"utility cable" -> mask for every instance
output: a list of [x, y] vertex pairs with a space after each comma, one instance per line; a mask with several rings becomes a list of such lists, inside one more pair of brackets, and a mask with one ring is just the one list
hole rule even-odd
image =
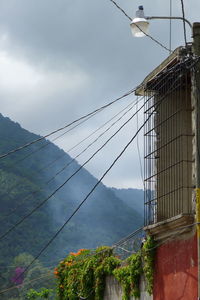
[[[29, 199], [30, 197], [36, 193], [38, 193], [36, 192], [38, 191], [34, 192], [30, 195], [28, 195], [28, 198], [26, 197], [20, 204], [20, 205], [13, 209], [9, 214], [10, 215], [5, 216], [3, 219], [3, 220], [8, 216], [9, 216], [15, 211], [16, 211], [17, 208], [23, 204], [26, 200], [26, 199]], [[171, 68], [174, 69], [174, 68], [175, 67]], [[164, 75], [167, 76], [167, 74]]]
[[[139, 143], [139, 137], [138, 135], [136, 140], [137, 144], [137, 148], [139, 161], [140, 171], [141, 180], [143, 185], [144, 190], [145, 189], [145, 185], [144, 180], [143, 171], [141, 157]], [[136, 117], [137, 127], [137, 131], [139, 127], [139, 122], [138, 115]], [[136, 111], [138, 108], [138, 102], [137, 100], [136, 107]]]
[[184, 36], [185, 44], [186, 50], [187, 48], [187, 43], [186, 30], [185, 15], [184, 4], [184, 0], [181, 0], [182, 13], [183, 21]]
[[120, 114], [130, 106], [131, 106], [134, 101], [135, 103], [135, 100], [134, 100], [119, 112], [116, 114], [102, 125], [96, 129], [91, 133], [76, 144], [64, 152], [67, 152], [65, 154], [61, 156], [60, 156], [49, 164], [41, 168], [39, 171], [43, 170], [47, 168], [59, 159], [66, 155], [66, 154], [67, 153], [69, 153], [92, 136], [97, 132], [107, 125], [109, 123]]
[[[62, 184], [53, 192], [39, 204], [31, 211], [26, 215], [19, 221], [16, 223], [2, 235], [0, 236], [0, 240], [4, 238], [6, 236], [25, 220], [29, 217], [42, 206], [53, 196], [72, 178], [74, 176], [93, 158], [98, 152], [102, 150], [111, 139], [118, 134], [121, 129], [128, 123], [129, 123], [136, 114], [135, 112], [116, 132], [115, 133], [96, 151], [95, 151], [91, 157], [87, 160], [69, 177], [65, 180], [63, 184]], [[144, 103], [143, 106], [138, 110], [140, 110], [144, 107]]]
[[[15, 207], [7, 214], [1, 218], [0, 217], [0, 222], [4, 221], [6, 219], [11, 215], [20, 207], [29, 199], [33, 196], [39, 192], [43, 190], [42, 188], [40, 189], [32, 192], [25, 197], [22, 202], [21, 202]], [[98, 131], [104, 127], [112, 120], [115, 118], [124, 111], [136, 101], [134, 100], [129, 104], [122, 110], [113, 116], [110, 120], [106, 122], [101, 126], [94, 131], [88, 136], [71, 148], [71, 150], [73, 149], [77, 146], [81, 144], [80, 143], [84, 141], [93, 135]], [[59, 174], [65, 169], [78, 157], [83, 153], [100, 138], [100, 136], [101, 136], [107, 132], [110, 128], [109, 129], [103, 132], [99, 137], [88, 146], [80, 153], [74, 158], [61, 170], [49, 180], [45, 183], [47, 184], [51, 181]], [[11, 187], [11, 190], [17, 186], [16, 184], [15, 186]], [[45, 168], [41, 168], [39, 171], [43, 170]], [[59, 159], [64, 156], [63, 155], [58, 158]], [[118, 119], [115, 123], [116, 123], [120, 120]], [[116, 124], [112, 124], [112, 126], [110, 127], [112, 127]], [[124, 114], [128, 113], [129, 110]], [[68, 153], [70, 150], [70, 149], [67, 151]], [[141, 101], [142, 99], [138, 100]], [[136, 104], [132, 105], [135, 106], [135, 105]], [[66, 153], [63, 154], [66, 155]], [[56, 160], [52, 161], [55, 162], [55, 161]], [[131, 108], [132, 110], [132, 107]], [[51, 163], [52, 165], [52, 162]]]
[[[27, 200], [25, 199], [29, 199], [31, 196], [36, 195], [34, 194], [38, 191], [31, 193], [33, 194], [27, 195], [29, 196], [25, 198], [18, 206], [13, 209], [12, 210], [9, 214], [4, 217], [3, 216], [3, 220], [9, 216], [15, 211], [16, 211], [16, 209], [22, 205]], [[72, 146], [71, 150], [79, 144], [81, 143], [76, 144], [73, 148]], [[196, 64], [196, 60], [197, 62], [199, 58], [198, 57], [195, 61]], [[89, 136], [85, 138], [86, 140]], [[106, 121], [105, 125], [107, 123]], [[96, 132], [98, 130], [97, 128]], [[91, 136], [93, 134], [92, 132]], [[69, 148], [68, 152], [70, 150]], [[1, 220], [2, 222], [2, 219]]]
[[132, 21], [131, 17], [117, 4], [114, 0], [110, 0], [123, 14], [131, 21]]
[[93, 141], [85, 148], [78, 154], [68, 163], [52, 177], [45, 183], [48, 184], [53, 180], [69, 166], [79, 157], [84, 153], [100, 139], [105, 134], [117, 123], [128, 113], [132, 110], [135, 105], [134, 103], [127, 111], [114, 122], [104, 131]]
[[[52, 277], [52, 272], [51, 274], [47, 274], [36, 278], [26, 282], [26, 284], [27, 284], [31, 283], [36, 282], [41, 279], [49, 277]], [[6, 292], [10, 291], [17, 288], [21, 288], [22, 286], [22, 284], [18, 284], [20, 285], [16, 285], [6, 289], [0, 291], [0, 294], [2, 294]], [[22, 276], [21, 274], [20, 277]]]
[[124, 98], [128, 96], [133, 93], [134, 93], [135, 89], [133, 89], [131, 90], [119, 97], [105, 105], [100, 107], [89, 113], [73, 121], [62, 127], [47, 134], [46, 135], [32, 141], [19, 147], [9, 151], [10, 152], [5, 153], [0, 155], [0, 159], [7, 157], [9, 155], [21, 150], [42, 140], [72, 125], [96, 113], [101, 111], [115, 103]]
[[[33, 260], [27, 267], [24, 271], [23, 273], [25, 273], [35, 261], [46, 249], [53, 241], [62, 230], [67, 224], [75, 214], [80, 208], [87, 199], [97, 186], [103, 179], [109, 171], [123, 154], [132, 142], [136, 136], [139, 132], [137, 131], [135, 135], [132, 138], [121, 152], [106, 171], [100, 179], [89, 193], [79, 205], [73, 213], [67, 220], [63, 225], [43, 248]], [[145, 124], [149, 119], [154, 112], [156, 110], [153, 110], [143, 124], [139, 129], [140, 131], [144, 126]], [[158, 104], [157, 105], [158, 107]]]
[[[24, 274], [30, 267], [41, 255], [49, 246], [56, 238], [69, 222], [73, 217], [79, 210], [89, 197], [94, 191], [97, 187], [102, 181], [107, 174], [113, 167], [116, 163], [121, 157], [127, 149], [132, 143], [141, 130], [149, 120], [155, 111], [156, 111], [160, 104], [169, 92], [171, 92], [172, 91], [168, 91], [164, 97], [160, 100], [151, 112], [147, 118], [134, 135], [129, 141], [120, 153], [114, 160], [110, 166], [104, 173], [101, 177], [82, 201], [77, 207], [71, 215], [59, 229], [53, 236], [39, 252], [25, 269], [23, 273], [21, 274]], [[173, 82], [176, 83], [176, 82], [177, 81]]]
[[[184, 232], [185, 229], [190, 228], [195, 226], [200, 223], [194, 223], [184, 226], [179, 226], [181, 227], [177, 228], [177, 232], [175, 233], [170, 234], [170, 236], [161, 242], [156, 244], [155, 246], [149, 249], [142, 249], [142, 253], [148, 252], [153, 250], [164, 244], [165, 244], [175, 237], [180, 235], [180, 233]], [[129, 240], [140, 232], [144, 230], [144, 228], [142, 227], [140, 228], [139, 228], [128, 236], [122, 239], [118, 242], [116, 243], [112, 246], [110, 247], [113, 249], [120, 247], [121, 250], [122, 248], [119, 246], [125, 243], [126, 241], [130, 241]], [[52, 275], [53, 274], [48, 274], [36, 278], [26, 282], [26, 284], [28, 284], [32, 282], [34, 282], [47, 277], [51, 277]], [[20, 285], [22, 284], [14, 286], [11, 287], [0, 291], [0, 294], [2, 294], [11, 290], [12, 290], [22, 286]], [[98, 253], [102, 253], [107, 251], [105, 249]], [[96, 253], [94, 254], [88, 254], [88, 256], [96, 255]], [[126, 249], [122, 249], [124, 250], [126, 250]]]
[[[160, 46], [167, 51], [171, 53], [172, 51], [165, 46], [160, 42], [150, 35], [145, 32], [135, 23], [135, 26], [146, 36], [156, 43]], [[127, 17], [131, 22], [132, 20], [133, 19], [129, 16], [128, 15], [114, 0], [109, 0]]]
[[105, 172], [93, 187], [91, 190], [78, 206], [71, 215], [66, 221], [54, 235], [48, 242], [40, 251], [34, 258], [31, 263], [27, 266], [23, 273], [24, 274], [30, 267], [41, 255], [49, 246], [56, 238], [60, 233], [73, 217], [79, 210], [89, 197], [94, 191], [101, 182], [103, 179], [112, 168], [118, 160], [124, 153], [133, 141], [137, 135], [139, 131], [143, 128], [144, 124], [143, 124], [136, 133], [131, 139], [121, 152], [115, 159], [108, 169]]
[[169, 49], [170, 51], [168, 52], [171, 52], [172, 46], [172, 18], [171, 20], [172, 14], [172, 0], [168, 0], [170, 1], [169, 7], [170, 5], [169, 10], [170, 15], [169, 26]]
[[9, 169], [13, 167], [19, 163], [20, 163], [32, 155], [38, 152], [49, 145], [53, 142], [55, 141], [69, 132], [71, 132], [71, 131], [87, 121], [88, 120], [97, 114], [99, 112], [97, 112], [84, 119], [79, 123], [69, 129], [60, 135], [56, 137], [51, 141], [47, 141], [47, 143], [38, 148], [25, 156], [19, 160], [14, 163], [10, 166], [7, 168]]
[[[98, 110], [97, 112], [84, 119], [80, 122], [60, 135], [54, 138], [53, 140], [49, 141], [48, 142], [37, 149], [28, 154], [27, 155], [10, 166], [7, 168], [11, 168], [17, 164], [25, 160], [25, 159], [38, 152], [58, 139], [79, 126], [84, 123], [88, 120], [93, 117], [98, 113], [100, 112]], [[67, 153], [73, 149], [68, 149], [70, 150], [66, 151]], [[42, 167], [39, 171], [43, 170], [43, 168]], [[62, 158], [65, 154], [61, 156]], [[130, 105], [129, 103], [128, 107]], [[79, 144], [81, 143], [80, 141]]]

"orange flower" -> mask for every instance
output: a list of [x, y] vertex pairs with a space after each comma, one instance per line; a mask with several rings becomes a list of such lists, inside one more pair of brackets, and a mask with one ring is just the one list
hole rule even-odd
[[70, 253], [71, 256], [76, 256], [74, 257], [78, 256], [83, 252], [87, 250], [88, 249], [80, 249], [77, 253], [71, 252]]
[[57, 277], [59, 275], [59, 271], [58, 273], [57, 268], [55, 268], [54, 273], [55, 276]]
[[66, 262], [65, 265], [67, 266], [71, 266], [72, 265], [72, 261], [68, 261], [70, 262]]

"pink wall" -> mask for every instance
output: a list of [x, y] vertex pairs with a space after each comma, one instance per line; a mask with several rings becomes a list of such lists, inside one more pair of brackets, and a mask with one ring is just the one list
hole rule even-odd
[[154, 285], [153, 300], [197, 300], [197, 241], [196, 235], [190, 239], [184, 240], [177, 240], [169, 242], [157, 248], [154, 279]]

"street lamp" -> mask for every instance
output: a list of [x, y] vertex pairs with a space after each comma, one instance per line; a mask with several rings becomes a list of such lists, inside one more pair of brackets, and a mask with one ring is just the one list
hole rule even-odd
[[143, 6], [139, 6], [137, 11], [136, 12], [136, 16], [132, 21], [130, 25], [133, 36], [138, 37], [142, 37], [148, 34], [149, 24], [146, 17], [144, 15], [144, 11]]
[[138, 10], [136, 12], [136, 16], [132, 21], [130, 24], [133, 36], [138, 37], [142, 37], [146, 35], [148, 35], [149, 25], [149, 24], [148, 20], [159, 19], [172, 19], [185, 21], [190, 27], [192, 31], [192, 24], [186, 19], [182, 17], [178, 17], [162, 16], [145, 16], [144, 14], [144, 10], [143, 6], [139, 6]]

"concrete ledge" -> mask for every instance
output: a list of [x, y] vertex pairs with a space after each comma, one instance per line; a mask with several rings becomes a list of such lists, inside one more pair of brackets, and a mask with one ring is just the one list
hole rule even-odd
[[[173, 234], [177, 234], [180, 230], [180, 236], [188, 232], [192, 232], [193, 230], [193, 226], [186, 227], [188, 226], [186, 225], [190, 225], [194, 223], [194, 215], [192, 214], [181, 214], [166, 220], [159, 222], [155, 224], [144, 227], [144, 229], [148, 234], [153, 235], [155, 240], [162, 240], [167, 238], [173, 235]], [[181, 229], [181, 227], [183, 227], [186, 226], [185, 228]]]
[[181, 58], [183, 54], [184, 50], [184, 47], [181, 46], [177, 48], [162, 62], [162, 63], [149, 74], [137, 88], [135, 94], [139, 96], [143, 96], [145, 93], [147, 83], [148, 83], [153, 80], [159, 74], [165, 69], [172, 66], [178, 62]]

